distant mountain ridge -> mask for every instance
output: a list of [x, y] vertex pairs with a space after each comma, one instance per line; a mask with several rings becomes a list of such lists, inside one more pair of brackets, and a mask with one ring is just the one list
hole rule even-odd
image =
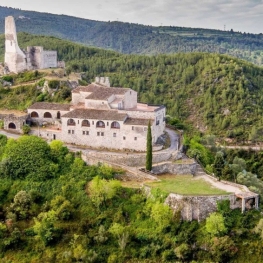
[[135, 24], [119, 22], [105, 22], [79, 18], [70, 16], [36, 12], [4, 7], [0, 7], [0, 34], [4, 32], [4, 17], [11, 15], [15, 17], [18, 32], [25, 32], [38, 35], [44, 35], [53, 36], [91, 46], [114, 50], [122, 53], [131, 54], [156, 54], [186, 52], [199, 52], [222, 53], [244, 59], [259, 65], [263, 65], [263, 34], [249, 34], [231, 31], [226, 31], [195, 28], [171, 27], [157, 27]]

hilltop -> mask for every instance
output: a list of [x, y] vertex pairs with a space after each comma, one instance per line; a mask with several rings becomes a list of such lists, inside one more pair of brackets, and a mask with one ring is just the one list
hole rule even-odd
[[104, 22], [85, 19], [63, 15], [56, 15], [52, 14], [21, 10], [12, 8], [0, 7], [0, 34], [4, 32], [4, 17], [11, 15], [15, 17], [18, 32], [25, 32], [38, 35], [54, 36], [76, 42], [91, 46], [114, 50], [122, 53], [131, 54], [155, 54], [185, 52], [198, 52], [221, 53], [226, 54], [247, 60], [256, 64], [263, 65], [263, 34], [254, 34], [229, 31], [225, 31], [197, 28], [171, 27], [157, 27], [113, 21]]
[[[58, 50], [59, 59], [65, 60], [67, 65], [66, 74], [73, 72], [82, 72], [82, 84], [92, 82], [96, 76], [110, 76], [112, 86], [121, 86], [131, 88], [137, 91], [141, 102], [156, 104], [164, 104], [167, 108], [168, 114], [181, 120], [189, 123], [198, 129], [203, 133], [214, 134], [221, 137], [239, 141], [252, 140], [262, 140], [262, 124], [261, 117], [263, 109], [263, 69], [250, 63], [224, 55], [203, 53], [195, 53], [151, 56], [133, 55], [124, 55], [111, 51], [88, 47], [52, 37], [41, 37], [20, 33], [18, 37], [20, 46], [24, 47], [28, 45], [43, 45], [45, 49]], [[0, 51], [0, 56], [3, 56], [3, 47]]]

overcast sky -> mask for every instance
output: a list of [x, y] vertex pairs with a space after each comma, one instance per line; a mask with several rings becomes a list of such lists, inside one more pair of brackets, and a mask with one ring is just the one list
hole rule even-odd
[[1, 0], [0, 5], [28, 10], [58, 14], [63, 14], [90, 19], [104, 21], [113, 21], [117, 20], [127, 22], [158, 26], [162, 25], [171, 26], [195, 27], [208, 28], [213, 28], [223, 30], [225, 25], [227, 30], [233, 29], [235, 31], [258, 33], [263, 33], [263, 0], [170, 0], [72, 0]]

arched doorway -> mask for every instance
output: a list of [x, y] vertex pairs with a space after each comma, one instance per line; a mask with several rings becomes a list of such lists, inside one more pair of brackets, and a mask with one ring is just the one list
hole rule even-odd
[[16, 125], [13, 123], [9, 123], [8, 128], [11, 129], [16, 129]]

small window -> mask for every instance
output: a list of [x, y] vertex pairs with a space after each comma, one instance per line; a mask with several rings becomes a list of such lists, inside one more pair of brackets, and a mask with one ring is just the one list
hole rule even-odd
[[101, 132], [101, 136], [104, 136], [104, 132]]
[[116, 133], [113, 133], [113, 137], [116, 137]]
[[78, 119], [78, 123], [79, 125], [79, 121]]
[[147, 127], [144, 127], [144, 131], [147, 131]]
[[85, 135], [85, 131], [83, 131], [83, 135]]
[[107, 122], [107, 126], [109, 126], [109, 122]]
[[92, 121], [92, 125], [94, 125], [94, 121]]
[[132, 130], [134, 130], [134, 126], [132, 126]]
[[137, 139], [137, 137], [134, 137], [135, 142]]
[[104, 104], [104, 102], [101, 103]]
[[126, 138], [127, 137], [123, 136], [123, 140], [126, 140]]
[[100, 136], [100, 132], [97, 132], [97, 136]]
[[86, 131], [86, 135], [89, 135], [89, 131]]
[[74, 130], [72, 130], [72, 134], [74, 134]]
[[68, 130], [68, 134], [71, 134], [71, 130]]

